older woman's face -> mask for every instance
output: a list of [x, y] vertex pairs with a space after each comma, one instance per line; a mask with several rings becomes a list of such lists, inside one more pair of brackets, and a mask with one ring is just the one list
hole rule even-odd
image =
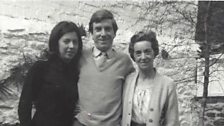
[[152, 48], [151, 42], [147, 41], [138, 41], [140, 42], [136, 42], [134, 45], [134, 57], [135, 61], [137, 64], [140, 70], [153, 69], [154, 56], [154, 52]]
[[77, 35], [76, 32], [71, 32], [64, 34], [59, 40], [59, 54], [61, 59], [62, 57], [62, 60], [69, 61], [76, 55], [78, 50], [78, 45], [79, 47], [78, 42], [79, 40]]

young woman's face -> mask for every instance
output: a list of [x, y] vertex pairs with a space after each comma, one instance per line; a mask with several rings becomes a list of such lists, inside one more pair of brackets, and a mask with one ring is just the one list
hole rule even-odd
[[140, 70], [153, 69], [154, 56], [154, 52], [152, 48], [151, 42], [145, 41], [138, 41], [140, 42], [136, 42], [134, 45], [134, 57], [135, 61], [137, 64]]
[[60, 38], [58, 44], [59, 42], [59, 54], [61, 59], [67, 62], [68, 62], [76, 55], [78, 50], [78, 45], [79, 47], [78, 42], [79, 40], [77, 35], [76, 32], [69, 32], [65, 34]]

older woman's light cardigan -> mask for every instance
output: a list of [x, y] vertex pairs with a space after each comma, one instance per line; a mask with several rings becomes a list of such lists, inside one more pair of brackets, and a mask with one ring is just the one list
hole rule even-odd
[[[146, 126], [179, 126], [178, 105], [177, 97], [176, 92], [176, 85], [174, 84], [172, 79], [166, 76], [156, 73], [156, 75], [154, 79], [155, 85], [153, 85], [152, 94], [150, 99], [151, 99], [149, 106], [148, 119]], [[139, 74], [136, 70], [136, 72], [129, 75], [126, 79], [125, 85], [123, 93], [123, 109], [122, 126], [130, 126], [132, 113], [133, 96], [135, 87], [136, 85], [136, 81], [139, 75]]]

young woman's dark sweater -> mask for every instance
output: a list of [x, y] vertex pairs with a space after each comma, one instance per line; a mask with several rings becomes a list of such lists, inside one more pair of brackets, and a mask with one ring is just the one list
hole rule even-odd
[[[59, 59], [52, 59], [47, 61], [38, 61], [32, 66], [27, 75], [23, 88], [20, 99], [18, 111], [20, 123], [20, 126], [72, 126], [73, 116], [74, 118], [74, 112], [76, 104], [78, 97], [77, 85], [78, 79], [78, 73], [79, 75], [78, 69], [74, 67], [69, 67], [76, 64], [71, 64], [69, 65], [63, 62]], [[32, 119], [31, 114], [33, 106], [36, 110]]]

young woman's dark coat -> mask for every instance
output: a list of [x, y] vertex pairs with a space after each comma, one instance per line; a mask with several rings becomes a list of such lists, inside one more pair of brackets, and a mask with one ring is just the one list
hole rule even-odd
[[[25, 80], [24, 86], [21, 94], [18, 111], [19, 113], [20, 126], [72, 126], [72, 123], [74, 115], [74, 108], [78, 98], [77, 84], [78, 78], [78, 70], [73, 67], [70, 67], [59, 59], [53, 59], [46, 61], [37, 61], [32, 67], [29, 71]], [[31, 116], [32, 106], [36, 107], [36, 111], [32, 119]]]

